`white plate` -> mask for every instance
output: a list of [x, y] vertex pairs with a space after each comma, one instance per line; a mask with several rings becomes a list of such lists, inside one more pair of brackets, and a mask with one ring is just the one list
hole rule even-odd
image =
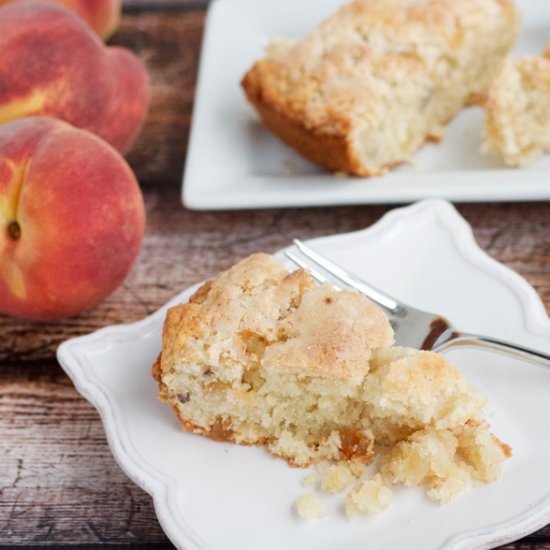
[[[225, 444], [182, 432], [172, 411], [157, 399], [158, 389], [149, 372], [158, 351], [166, 306], [150, 317], [135, 324], [107, 328], [61, 345], [57, 358], [82, 394], [99, 410], [114, 457], [129, 477], [153, 496], [158, 519], [175, 546], [189, 550], [336, 550], [399, 550], [410, 548], [458, 550], [488, 548], [527, 534], [550, 522], [550, 442], [548, 423], [550, 416], [550, 370], [479, 351], [465, 350], [449, 353], [450, 359], [490, 397], [489, 416], [496, 433], [514, 448], [514, 456], [506, 465], [503, 479], [494, 485], [473, 489], [445, 507], [436, 506], [417, 489], [397, 490], [392, 508], [381, 516], [348, 522], [337, 508], [342, 502], [330, 497], [326, 503], [333, 508], [331, 518], [313, 525], [298, 521], [291, 512], [291, 502], [305, 491], [300, 483], [306, 471], [289, 468], [283, 460], [273, 458], [262, 449]], [[513, 340], [550, 351], [550, 321], [536, 292], [516, 274], [488, 257], [476, 246], [469, 227], [448, 202], [428, 201], [392, 212], [367, 230], [313, 240], [313, 246], [354, 272], [414, 306], [440, 312], [461, 327]], [[188, 289], [174, 299], [172, 304], [186, 300], [194, 289]]]
[[[207, 21], [182, 196], [185, 205], [193, 209], [221, 209], [406, 202], [425, 198], [438, 197], [456, 201], [505, 201], [550, 199], [550, 157], [543, 158], [523, 170], [505, 169], [498, 160], [486, 157], [479, 153], [483, 115], [479, 108], [471, 108], [462, 112], [447, 129], [444, 143], [427, 145], [416, 157], [415, 166], [404, 166], [382, 178], [362, 179], [338, 179], [301, 158], [261, 125], [240, 88], [239, 81], [254, 61], [263, 55], [263, 50], [270, 38], [280, 36], [299, 37], [342, 4], [343, 0], [218, 0], [212, 4]], [[517, 0], [523, 14], [523, 30], [520, 42], [514, 53], [540, 53], [550, 38], [550, 2], [538, 0]]]

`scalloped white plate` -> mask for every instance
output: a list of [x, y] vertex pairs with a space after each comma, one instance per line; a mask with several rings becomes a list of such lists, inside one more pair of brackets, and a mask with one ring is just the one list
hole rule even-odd
[[[299, 484], [306, 472], [288, 467], [284, 461], [270, 457], [263, 449], [218, 443], [181, 431], [172, 411], [157, 400], [157, 388], [149, 369], [160, 349], [161, 328], [167, 305], [151, 316], [132, 325], [110, 327], [61, 345], [57, 358], [78, 389], [100, 412], [113, 455], [130, 478], [153, 496], [158, 519], [175, 546], [189, 550], [314, 550], [347, 550], [415, 548], [455, 550], [490, 548], [524, 536], [550, 522], [550, 441], [548, 423], [550, 416], [550, 370], [480, 351], [464, 350], [449, 353], [450, 360], [490, 397], [489, 414], [495, 432], [515, 449], [513, 458], [506, 464], [503, 478], [497, 484], [475, 488], [444, 507], [436, 506], [417, 489], [396, 490], [392, 509], [378, 516], [349, 522], [342, 516], [339, 499], [327, 498], [330, 518], [312, 525], [301, 522], [292, 515], [291, 502], [305, 491]], [[314, 247], [363, 277], [414, 306], [442, 313], [459, 326], [550, 351], [550, 321], [537, 294], [523, 279], [482, 252], [475, 243], [470, 228], [449, 203], [441, 201], [427, 201], [391, 212], [367, 230], [313, 240]], [[185, 301], [194, 289], [187, 289], [170, 303]]]

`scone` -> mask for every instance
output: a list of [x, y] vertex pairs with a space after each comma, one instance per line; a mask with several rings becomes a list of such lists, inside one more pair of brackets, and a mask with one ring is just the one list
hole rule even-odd
[[372, 458], [372, 433], [361, 423], [361, 409], [354, 407], [374, 349], [391, 345], [393, 340], [392, 330], [382, 311], [368, 300], [353, 291], [337, 292], [329, 285], [319, 285], [304, 271], [289, 272], [270, 255], [256, 254], [240, 262], [205, 285], [187, 303], [169, 310], [164, 327], [163, 348], [155, 370], [161, 387], [161, 398], [173, 406], [184, 429], [220, 440], [228, 440], [243, 444], [266, 444], [271, 452], [301, 466], [324, 459], [353, 458], [367, 462]]
[[550, 50], [548, 47], [543, 56], [535, 57], [524, 57], [516, 61], [507, 61], [491, 86], [486, 107], [485, 133], [484, 151], [497, 154], [510, 166], [522, 166], [539, 156], [544, 152], [550, 152]]
[[318, 284], [302, 270], [289, 273], [273, 256], [257, 254], [243, 260], [200, 288], [188, 302], [170, 309], [165, 320], [162, 351], [153, 370], [160, 387], [160, 397], [174, 408], [185, 430], [213, 438], [243, 444], [265, 445], [271, 453], [283, 457], [292, 465], [303, 466], [323, 460], [369, 462], [379, 448], [390, 448], [419, 432], [430, 430], [460, 434], [468, 426], [481, 425], [485, 399], [464, 378], [461, 373], [435, 353], [391, 347], [393, 336], [391, 327], [382, 311], [363, 296], [352, 290], [337, 291], [330, 286]]
[[466, 105], [483, 97], [507, 53], [515, 42], [519, 25], [518, 16], [512, 0], [353, 0], [301, 40], [276, 40], [268, 48], [266, 57], [257, 62], [245, 76], [241, 83], [248, 98], [258, 111], [265, 125], [286, 143], [308, 159], [331, 170], [362, 176], [378, 175], [399, 164], [410, 160], [416, 151], [428, 140], [440, 140], [444, 126]]

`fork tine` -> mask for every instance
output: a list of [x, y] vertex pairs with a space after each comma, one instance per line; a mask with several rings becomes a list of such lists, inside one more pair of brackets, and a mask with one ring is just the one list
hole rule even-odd
[[296, 255], [289, 251], [285, 251], [285, 256], [289, 259], [300, 268], [304, 270], [310, 274], [317, 281], [322, 284], [327, 282], [327, 278], [318, 271], [314, 269], [309, 265], [299, 258]]
[[302, 255], [336, 279], [344, 284], [357, 290], [379, 305], [394, 313], [405, 307], [396, 300], [354, 276], [336, 264], [329, 260], [306, 245], [298, 239], [294, 239], [293, 242]]

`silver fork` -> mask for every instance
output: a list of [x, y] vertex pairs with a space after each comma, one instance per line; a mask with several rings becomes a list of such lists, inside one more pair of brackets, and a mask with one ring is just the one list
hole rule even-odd
[[386, 313], [394, 331], [396, 345], [440, 352], [453, 347], [476, 347], [507, 354], [513, 357], [550, 366], [550, 354], [491, 337], [463, 332], [457, 329], [443, 316], [417, 309], [405, 304], [374, 287], [332, 262], [297, 239], [294, 242], [301, 256], [286, 250], [285, 255], [297, 266], [307, 271], [320, 283], [328, 282], [341, 289], [347, 287], [354, 288], [382, 308]]

